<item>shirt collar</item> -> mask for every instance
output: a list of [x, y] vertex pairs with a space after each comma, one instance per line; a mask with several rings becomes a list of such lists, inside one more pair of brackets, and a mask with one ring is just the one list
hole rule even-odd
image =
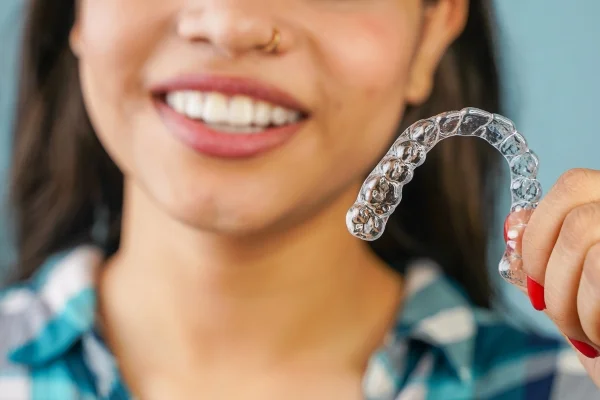
[[41, 365], [64, 354], [87, 332], [93, 331], [95, 322], [96, 298], [95, 284], [97, 271], [103, 257], [102, 251], [96, 247], [82, 246], [72, 251], [59, 254], [49, 259], [27, 284], [9, 292], [0, 299], [0, 308], [10, 309], [13, 331], [20, 335], [9, 355], [10, 361], [32, 366]]
[[475, 308], [461, 288], [453, 281], [446, 277], [437, 265], [427, 260], [414, 262], [407, 270], [407, 288], [406, 301], [397, 320], [396, 328], [393, 333], [393, 340], [409, 339], [419, 341], [439, 350], [444, 356], [453, 373], [464, 382], [472, 379], [471, 374], [478, 327], [482, 319], [491, 319], [491, 313]]
[[[60, 254], [48, 261], [25, 287], [19, 288], [20, 304], [17, 321], [16, 331], [24, 333], [21, 341], [14, 346], [9, 358], [14, 362], [33, 366], [43, 364], [62, 355], [85, 335], [94, 332], [96, 304], [95, 282], [97, 270], [102, 261], [103, 253], [98, 247], [82, 246], [71, 252]], [[408, 339], [419, 341], [440, 350], [454, 373], [462, 380], [469, 380], [473, 359], [478, 319], [487, 317], [474, 308], [460, 288], [446, 277], [435, 264], [427, 261], [414, 262], [407, 270], [406, 281], [406, 299], [398, 317], [395, 328], [389, 337], [383, 352], [394, 347], [396, 343]], [[9, 301], [10, 293], [0, 299], [0, 308]]]

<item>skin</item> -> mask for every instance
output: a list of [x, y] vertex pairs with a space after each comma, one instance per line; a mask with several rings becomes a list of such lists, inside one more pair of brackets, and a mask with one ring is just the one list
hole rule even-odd
[[[104, 332], [130, 389], [143, 399], [186, 398], [230, 399], [235, 398], [360, 398], [360, 384], [366, 363], [382, 339], [402, 300], [402, 282], [359, 241], [347, 233], [343, 218], [365, 176], [389, 145], [407, 104], [417, 105], [429, 97], [436, 66], [447, 48], [464, 27], [468, 0], [442, 0], [426, 5], [420, 0], [80, 0], [70, 45], [78, 58], [86, 107], [101, 142], [126, 176], [121, 250], [107, 262], [99, 277], [100, 311]], [[162, 123], [151, 101], [149, 87], [164, 80], [190, 73], [255, 78], [291, 93], [307, 107], [312, 117], [300, 133], [282, 147], [253, 159], [225, 160], [201, 156], [178, 141]], [[535, 212], [522, 240], [527, 274], [546, 287], [547, 312], [568, 336], [600, 345], [600, 172], [576, 171], [563, 177]], [[279, 53], [275, 57], [258, 49], [269, 41], [274, 26], [283, 34]], [[594, 379], [600, 383], [600, 368], [594, 360], [583, 360]]]
[[[591, 347], [587, 350], [593, 353], [600, 349], [600, 171], [585, 169], [573, 169], [561, 176], [534, 212], [523, 236], [523, 254], [524, 268], [529, 277], [543, 286], [543, 299], [546, 307], [544, 311], [558, 327], [565, 337], [579, 341]], [[580, 353], [579, 358], [596, 384], [600, 387], [600, 359], [593, 354], [584, 355]]]

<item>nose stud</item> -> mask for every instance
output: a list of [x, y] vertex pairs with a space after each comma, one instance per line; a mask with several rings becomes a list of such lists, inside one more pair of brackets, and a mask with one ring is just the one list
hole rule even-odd
[[261, 47], [262, 50], [268, 53], [276, 53], [278, 50], [281, 40], [281, 35], [280, 31], [276, 28], [273, 28], [272, 36], [269, 42]]

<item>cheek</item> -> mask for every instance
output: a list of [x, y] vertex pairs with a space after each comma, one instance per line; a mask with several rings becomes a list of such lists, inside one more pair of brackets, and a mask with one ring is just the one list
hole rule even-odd
[[360, 88], [360, 95], [371, 99], [392, 94], [402, 94], [408, 75], [410, 65], [416, 42], [417, 29], [414, 22], [407, 14], [396, 11], [393, 16], [371, 15], [360, 15], [353, 18], [347, 18], [335, 28], [325, 38], [323, 44], [323, 57], [327, 62], [327, 66], [330, 71], [337, 79], [348, 87], [353, 89]]
[[157, 0], [82, 0], [80, 4], [77, 28], [78, 37], [77, 44], [82, 87], [87, 109], [98, 136], [120, 167], [129, 169], [119, 161], [130, 159], [126, 153], [132, 146], [132, 132], [138, 131], [138, 124], [144, 119], [138, 118], [141, 112], [147, 111], [150, 99], [144, 87], [143, 69], [154, 50], [160, 42], [158, 36], [163, 35], [170, 14], [169, 3]]
[[167, 29], [170, 16], [175, 12], [172, 3], [155, 0], [82, 0], [78, 20], [80, 58], [85, 69], [87, 82], [99, 91], [112, 96], [126, 96], [136, 92], [143, 92], [143, 76], [140, 72]]
[[320, 64], [324, 70], [321, 78], [323, 87], [327, 88], [327, 121], [323, 131], [332, 133], [326, 137], [333, 152], [332, 158], [350, 158], [354, 160], [351, 175], [356, 176], [375, 163], [377, 158], [386, 150], [394, 135], [404, 107], [404, 91], [406, 87], [413, 54], [416, 47], [418, 32], [416, 13], [402, 9], [397, 5], [377, 12], [353, 14], [335, 18], [331, 16], [320, 22], [332, 27], [318, 34]]
[[81, 48], [85, 55], [106, 58], [108, 62], [117, 62], [126, 68], [135, 61], [140, 61], [144, 55], [149, 54], [151, 49], [156, 43], [158, 38], [162, 36], [169, 23], [171, 16], [177, 11], [176, 1], [168, 2], [157, 0], [82, 0], [80, 7], [78, 19], [81, 42]]

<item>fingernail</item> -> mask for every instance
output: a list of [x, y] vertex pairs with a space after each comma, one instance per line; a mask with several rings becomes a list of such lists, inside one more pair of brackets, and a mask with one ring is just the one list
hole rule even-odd
[[507, 243], [509, 239], [508, 237], [509, 223], [510, 213], [506, 218], [504, 224], [504, 239], [505, 243]]
[[544, 287], [527, 276], [527, 289], [530, 300], [532, 305], [535, 309], [539, 311], [543, 311], [546, 307], [544, 296]]
[[569, 338], [569, 340], [574, 347], [582, 354], [588, 358], [596, 358], [600, 355], [598, 351], [588, 344], [583, 342], [579, 341]]

